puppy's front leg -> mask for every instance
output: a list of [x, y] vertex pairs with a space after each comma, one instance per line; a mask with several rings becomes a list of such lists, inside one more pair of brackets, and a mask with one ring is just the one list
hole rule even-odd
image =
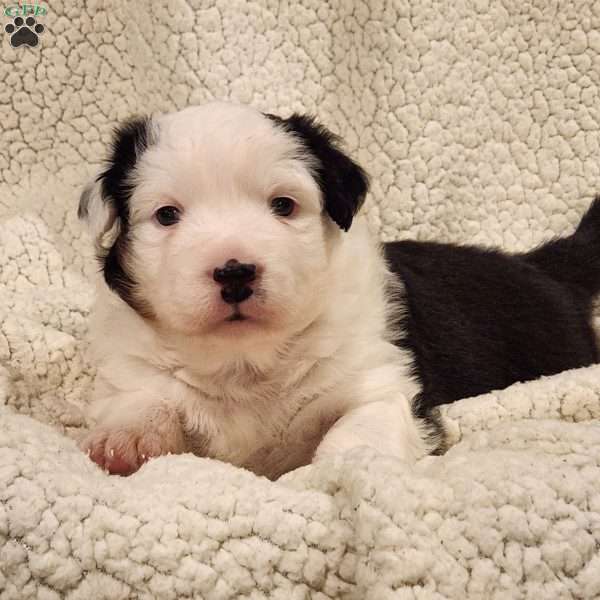
[[103, 400], [102, 407], [113, 407], [106, 415], [101, 416], [98, 424], [80, 443], [81, 448], [88, 453], [91, 459], [102, 468], [112, 474], [125, 475], [132, 474], [145, 462], [151, 458], [171, 453], [182, 453], [186, 451], [186, 441], [179, 412], [176, 407], [170, 406], [163, 402], [150, 402], [146, 399], [142, 403], [135, 395], [123, 397], [119, 395]]
[[341, 417], [326, 434], [315, 452], [313, 462], [358, 447], [367, 446], [383, 454], [391, 455], [411, 463], [431, 451], [424, 428], [412, 414], [409, 401], [401, 393], [393, 398], [365, 403], [352, 408]]

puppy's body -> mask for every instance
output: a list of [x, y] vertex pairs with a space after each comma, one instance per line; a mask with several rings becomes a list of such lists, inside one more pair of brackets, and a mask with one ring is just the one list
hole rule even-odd
[[[373, 423], [361, 418], [355, 426], [349, 419], [338, 436], [335, 427], [318, 451], [323, 454], [374, 441], [381, 450], [411, 461], [427, 450], [429, 442], [424, 437], [425, 427], [413, 421], [409, 401], [420, 389], [416, 381], [409, 376], [410, 358], [388, 340], [387, 325], [389, 305], [386, 281], [388, 274], [364, 223], [356, 222], [351, 236], [344, 237], [332, 256], [332, 277], [321, 291], [327, 298], [326, 307], [316, 319], [288, 338], [244, 343], [243, 332], [234, 333], [222, 343], [153, 327], [101, 283], [92, 328], [98, 372], [93, 415], [101, 425], [100, 434], [114, 427], [121, 432], [108, 445], [117, 448], [129, 428], [138, 429], [145, 411], [157, 404], [168, 408], [175, 422], [181, 422], [185, 440], [184, 447], [168, 447], [171, 452], [186, 450], [241, 465], [272, 477], [311, 461], [326, 432], [342, 417], [368, 403], [373, 403]], [[133, 447], [123, 458], [133, 467]], [[158, 454], [165, 450], [159, 446], [145, 454]], [[369, 265], [370, 269], [357, 269], [356, 264]]]
[[[248, 108], [215, 104], [124, 126], [118, 133], [107, 168], [83, 197], [80, 211], [95, 232], [102, 269], [93, 333], [98, 375], [93, 413], [99, 425], [84, 442], [94, 460], [112, 472], [131, 473], [150, 455], [188, 451], [242, 465], [272, 477], [313, 459], [364, 444], [409, 461], [432, 449], [425, 424], [413, 418], [410, 400], [420, 388], [410, 374], [410, 356], [393, 343], [389, 322], [394, 306], [389, 300], [397, 286], [362, 218], [349, 227], [367, 189], [363, 171], [338, 150], [331, 135], [307, 119], [266, 117]], [[248, 288], [213, 280], [231, 258], [254, 267], [257, 275], [245, 300], [232, 304], [223, 299]], [[278, 217], [268, 203], [272, 197], [293, 197], [296, 208], [290, 217]], [[163, 205], [178, 207], [179, 220], [165, 227], [156, 221]]]
[[423, 386], [416, 403], [416, 414], [425, 418], [435, 406], [507, 387], [513, 383], [596, 363], [598, 359], [596, 337], [591, 325], [592, 300], [600, 284], [600, 200], [596, 200], [573, 236], [545, 244], [531, 253], [509, 254], [474, 247], [406, 241], [386, 244], [385, 255], [392, 269], [404, 282], [406, 311], [399, 326], [402, 331], [400, 345], [414, 356], [414, 373]]
[[[106, 168], [83, 194], [79, 210], [95, 238], [101, 273], [92, 331], [98, 374], [92, 413], [97, 425], [82, 444], [95, 462], [112, 473], [130, 474], [151, 456], [188, 451], [240, 465], [273, 478], [296, 467], [354, 447], [366, 446], [410, 462], [433, 450], [439, 442], [430, 409], [442, 402], [596, 360], [595, 344], [589, 340], [591, 292], [577, 295], [580, 284], [558, 283], [556, 261], [573, 266], [582, 255], [571, 243], [548, 245], [525, 258], [493, 257], [482, 252], [406, 243], [386, 246], [393, 273], [362, 218], [355, 218], [368, 189], [363, 170], [341, 151], [332, 135], [309, 118], [294, 115], [286, 120], [239, 106], [213, 104], [151, 119], [131, 121], [117, 131]], [[498, 295], [487, 284], [475, 296], [464, 291], [471, 286], [467, 257], [492, 280], [499, 275], [506, 280], [517, 265], [521, 274]], [[519, 336], [530, 336], [532, 328], [545, 328], [547, 335], [533, 337], [557, 348], [555, 354], [569, 355], [574, 347], [583, 351], [569, 359], [550, 361], [551, 353], [531, 357], [519, 347]], [[597, 259], [590, 270], [580, 269], [579, 280], [600, 279]], [[553, 312], [535, 306], [551, 296]], [[511, 329], [502, 329], [513, 318], [523, 324]], [[522, 355], [528, 359], [521, 370], [513, 368]], [[586, 240], [576, 237], [585, 248], [598, 240]], [[503, 304], [495, 316], [494, 301]]]

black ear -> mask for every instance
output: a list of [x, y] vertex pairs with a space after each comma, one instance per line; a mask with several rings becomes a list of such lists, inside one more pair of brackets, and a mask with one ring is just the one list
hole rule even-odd
[[294, 135], [315, 159], [313, 169], [315, 178], [322, 192], [324, 200], [324, 209], [338, 226], [345, 231], [350, 228], [353, 218], [363, 204], [369, 186], [368, 177], [364, 170], [349, 157], [339, 149], [339, 138], [318, 122], [312, 117], [295, 113], [290, 117], [285, 119], [269, 114], [265, 115], [280, 127]]
[[[135, 184], [133, 175], [139, 160], [148, 147], [155, 142], [156, 130], [150, 118], [134, 118], [115, 128], [105, 167], [91, 184], [86, 187], [81, 197], [78, 213], [81, 218], [87, 221], [96, 244], [97, 254], [107, 285], [135, 310], [142, 314], [148, 312], [135, 298], [136, 282], [127, 265], [127, 257], [129, 250], [130, 226], [130, 200], [134, 190]], [[110, 237], [109, 245], [105, 244], [105, 237]]]
[[147, 148], [155, 141], [153, 127], [151, 119], [146, 117], [135, 117], [123, 123], [114, 130], [111, 149], [107, 161], [107, 168], [99, 174], [97, 180], [101, 185], [101, 194], [105, 201], [114, 203], [118, 218], [127, 223], [129, 219], [129, 203], [134, 187], [132, 180], [133, 172], [140, 158]]

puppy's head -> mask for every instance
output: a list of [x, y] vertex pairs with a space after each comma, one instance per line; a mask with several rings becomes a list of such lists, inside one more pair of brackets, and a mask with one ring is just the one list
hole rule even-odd
[[165, 328], [190, 335], [245, 336], [253, 333], [300, 330], [318, 315], [329, 276], [331, 253], [363, 202], [368, 186], [365, 172], [338, 148], [336, 137], [310, 117], [294, 115], [287, 119], [262, 114], [247, 107], [223, 104], [212, 104], [154, 118], [133, 119], [116, 129], [106, 167], [82, 194], [78, 214], [89, 223], [106, 284], [142, 317]]

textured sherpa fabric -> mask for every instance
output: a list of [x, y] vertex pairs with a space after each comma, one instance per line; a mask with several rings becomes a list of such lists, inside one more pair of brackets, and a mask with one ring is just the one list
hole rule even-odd
[[304, 599], [590, 599], [600, 597], [600, 367], [589, 367], [458, 403], [444, 410], [452, 445], [446, 456], [426, 458], [413, 467], [360, 450], [321, 465], [305, 467], [273, 483], [231, 466], [187, 455], [157, 458], [128, 479], [108, 477], [79, 453], [73, 440], [84, 428], [83, 412], [94, 372], [86, 356], [86, 323], [92, 299], [89, 242], [75, 216], [79, 189], [100, 164], [114, 122], [135, 113], [170, 110], [216, 98], [245, 102], [284, 116], [295, 110], [312, 112], [346, 140], [348, 148], [373, 176], [373, 191], [364, 210], [383, 239], [408, 238], [476, 242], [517, 250], [570, 231], [600, 185], [600, 3], [583, 0], [433, 2], [339, 0], [126, 2], [105, 0], [74, 4], [51, 1], [37, 48], [12, 48], [2, 22], [0, 81], [0, 600], [245, 598]]

